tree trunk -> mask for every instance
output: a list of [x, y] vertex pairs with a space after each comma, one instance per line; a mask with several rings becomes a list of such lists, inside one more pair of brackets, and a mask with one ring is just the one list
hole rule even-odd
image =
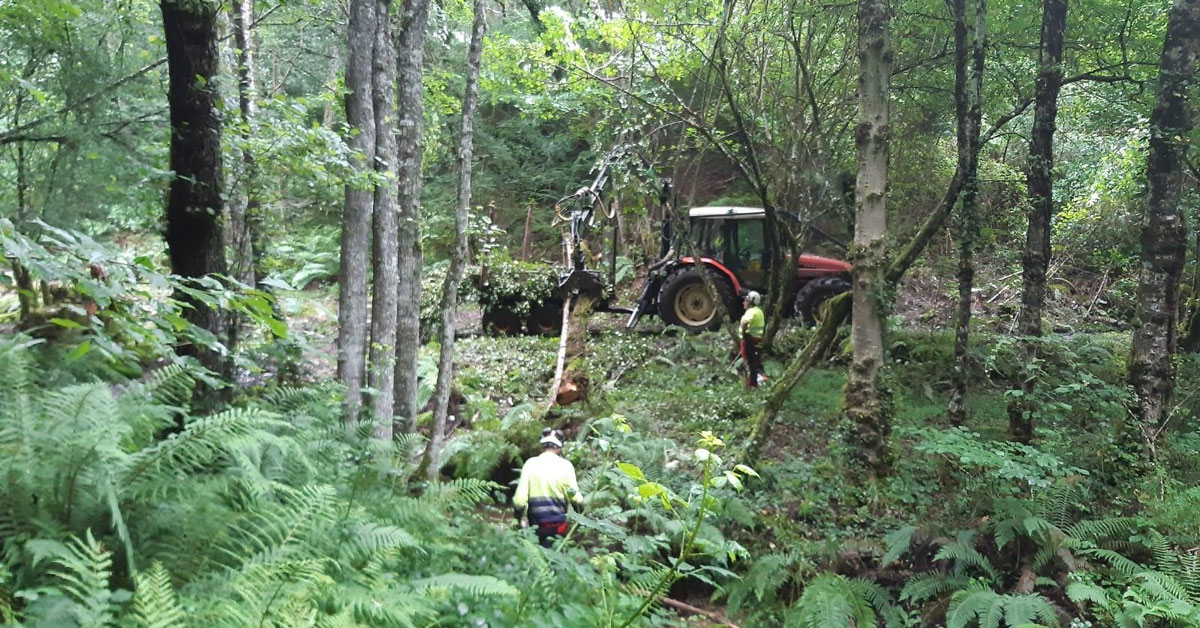
[[[340, 248], [339, 297], [338, 376], [346, 389], [343, 405], [343, 419], [349, 424], [356, 424], [360, 414], [367, 339], [367, 285], [369, 233], [372, 224], [373, 190], [358, 180], [346, 184]], [[376, 0], [352, 0], [350, 7], [346, 77], [346, 112], [349, 131], [347, 142], [354, 153], [352, 163], [357, 173], [369, 172], [374, 162], [375, 142], [375, 120], [372, 100], [374, 45], [376, 38]]]
[[[217, 17], [218, 5], [208, 0], [163, 0], [160, 4], [163, 19], [169, 78], [168, 95], [171, 128], [170, 165], [173, 174], [166, 203], [166, 239], [173, 272], [188, 280], [227, 272], [222, 221], [223, 197], [221, 169], [221, 125], [216, 102], [216, 81], [219, 66]], [[222, 338], [224, 322], [220, 312], [185, 294], [179, 294], [179, 299], [191, 306], [186, 313], [188, 320]], [[195, 356], [205, 367], [219, 372], [224, 370], [219, 355], [209, 348], [192, 345], [179, 348], [182, 354]]]
[[255, 236], [255, 220], [252, 215], [261, 212], [260, 201], [257, 188], [258, 170], [253, 153], [247, 145], [252, 135], [255, 113], [255, 80], [253, 72], [253, 45], [250, 28], [254, 18], [254, 0], [231, 0], [235, 56], [237, 61], [238, 95], [240, 123], [238, 132], [243, 143], [241, 148], [242, 168], [238, 181], [239, 185], [230, 206], [230, 238], [234, 257], [231, 271], [235, 277], [244, 283], [255, 286], [258, 268], [255, 263], [259, 256], [254, 249], [255, 244], [261, 244], [261, 235]]
[[1026, 243], [1022, 259], [1023, 267], [1022, 305], [1018, 320], [1018, 332], [1023, 338], [1019, 380], [1013, 384], [1024, 392], [1013, 399], [1008, 406], [1010, 436], [1018, 442], [1029, 443], [1033, 441], [1033, 430], [1031, 398], [1036, 382], [1038, 351], [1038, 340], [1042, 335], [1042, 318], [1045, 300], [1046, 278], [1051, 252], [1051, 219], [1053, 211], [1053, 137], [1056, 123], [1057, 101], [1063, 78], [1062, 66], [1063, 44], [1067, 12], [1067, 0], [1044, 0], [1039, 59], [1040, 68], [1036, 83], [1034, 119], [1030, 145], [1027, 182], [1028, 194], [1028, 223]]
[[405, 431], [413, 429], [417, 413], [417, 366], [420, 348], [420, 321], [422, 251], [420, 244], [420, 199], [422, 186], [423, 68], [424, 34], [428, 16], [429, 0], [405, 0], [402, 32], [399, 41], [397, 66], [399, 83], [398, 187], [397, 202], [399, 210], [398, 248], [397, 355], [394, 386], [396, 413], [405, 423]]
[[885, 285], [886, 194], [889, 151], [889, 86], [892, 62], [889, 41], [889, 12], [886, 0], [858, 0], [859, 116], [855, 134], [858, 159], [855, 232], [851, 256], [853, 262], [852, 361], [845, 395], [846, 413], [856, 426], [851, 443], [870, 480], [886, 475], [889, 464], [887, 446], [890, 429], [890, 403], [887, 390], [880, 386], [880, 373], [884, 358], [883, 330], [885, 305], [882, 298]]
[[[32, 312], [34, 304], [33, 280], [29, 271], [16, 257], [10, 259], [18, 292], [19, 314], [20, 321], [25, 322]], [[16, 181], [17, 202], [16, 225], [18, 229], [23, 229], [28, 210], [27, 195], [28, 188], [27, 171], [27, 162], [24, 142], [17, 142]], [[13, 128], [21, 128], [21, 112], [24, 101], [24, 90], [19, 90], [16, 96], [13, 117]]]
[[1138, 290], [1138, 324], [1133, 334], [1129, 378], [1136, 396], [1136, 412], [1146, 443], [1146, 452], [1153, 459], [1159, 437], [1170, 419], [1175, 380], [1173, 360], [1179, 313], [1179, 290], [1187, 244], [1186, 220], [1180, 206], [1180, 197], [1184, 182], [1182, 168], [1187, 147], [1186, 140], [1193, 126], [1192, 114], [1186, 95], [1195, 80], [1195, 61], [1200, 43], [1200, 0], [1175, 0], [1171, 9], [1162, 54], [1156, 104], [1150, 118], [1150, 139], [1147, 172], [1148, 190], [1141, 234], [1141, 267]]
[[521, 252], [521, 257], [522, 261], [530, 261], [530, 249], [532, 230], [533, 206], [531, 203], [527, 208], [527, 213], [524, 225]]
[[979, 234], [979, 223], [977, 203], [978, 181], [977, 172], [980, 144], [982, 80], [985, 55], [985, 0], [973, 0], [972, 11], [968, 14], [967, 0], [953, 0], [952, 7], [955, 22], [956, 84], [955, 96], [958, 125], [957, 138], [959, 167], [964, 173], [964, 187], [960, 204], [959, 229], [959, 297], [956, 321], [955, 360], [952, 395], [948, 407], [950, 422], [960, 426], [966, 422], [967, 354], [972, 307], [973, 282], [975, 270], [973, 257]]
[[471, 197], [471, 178], [473, 147], [473, 130], [472, 121], [478, 104], [478, 84], [485, 27], [485, 0], [475, 0], [473, 29], [469, 47], [467, 75], [463, 103], [459, 154], [458, 159], [459, 170], [458, 203], [455, 221], [455, 248], [443, 288], [442, 311], [442, 337], [438, 373], [434, 396], [433, 417], [435, 422], [425, 457], [430, 463], [426, 468], [426, 478], [433, 481], [440, 467], [436, 464], [443, 446], [453, 379], [453, 354], [455, 338], [455, 315], [458, 303], [458, 287], [462, 280], [467, 257], [467, 231]]
[[373, 67], [373, 101], [376, 138], [374, 167], [380, 182], [374, 190], [373, 228], [373, 291], [370, 334], [369, 385], [372, 392], [370, 407], [375, 424], [374, 437], [383, 440], [391, 440], [393, 432], [397, 299], [399, 280], [397, 273], [398, 249], [395, 192], [397, 145], [395, 134], [395, 49], [391, 35], [390, 0], [375, 0], [377, 18]]

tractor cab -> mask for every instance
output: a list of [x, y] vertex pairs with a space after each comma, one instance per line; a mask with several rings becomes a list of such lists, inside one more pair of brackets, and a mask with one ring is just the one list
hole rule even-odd
[[763, 209], [750, 207], [704, 207], [691, 209], [689, 213], [691, 238], [701, 256], [712, 259], [727, 268], [737, 277], [743, 289], [765, 290], [767, 284], [769, 256], [767, 252], [764, 227], [765, 213]]

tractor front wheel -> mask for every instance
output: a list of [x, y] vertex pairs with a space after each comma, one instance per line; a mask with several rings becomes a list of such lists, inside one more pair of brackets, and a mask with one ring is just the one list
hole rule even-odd
[[689, 266], [675, 271], [664, 281], [659, 298], [659, 314], [665, 324], [680, 326], [692, 333], [719, 329], [723, 312], [722, 302], [732, 316], [737, 316], [741, 311], [732, 286], [726, 278], [710, 272], [711, 283], [716, 294], [705, 284], [701, 269], [695, 266]]

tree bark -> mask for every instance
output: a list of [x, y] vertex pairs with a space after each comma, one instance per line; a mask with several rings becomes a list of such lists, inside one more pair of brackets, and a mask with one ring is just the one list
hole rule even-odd
[[985, 0], [974, 0], [968, 13], [968, 0], [952, 0], [955, 25], [956, 81], [955, 99], [956, 103], [958, 164], [964, 175], [964, 187], [959, 208], [959, 265], [958, 272], [959, 296], [956, 320], [955, 355], [952, 393], [948, 408], [949, 421], [954, 425], [963, 425], [966, 420], [967, 365], [974, 273], [974, 252], [979, 234], [979, 223], [977, 203], [978, 181], [977, 173], [980, 144], [982, 82], [985, 54]]
[[1056, 123], [1057, 101], [1063, 78], [1062, 65], [1064, 36], [1067, 12], [1067, 0], [1044, 0], [1040, 42], [1039, 69], [1035, 90], [1035, 112], [1030, 145], [1027, 181], [1028, 195], [1028, 224], [1026, 242], [1022, 259], [1023, 269], [1022, 305], [1018, 319], [1018, 332], [1023, 338], [1019, 379], [1014, 385], [1022, 390], [1022, 395], [1013, 398], [1008, 407], [1010, 437], [1019, 442], [1030, 443], [1033, 439], [1031, 395], [1035, 391], [1039, 340], [1042, 335], [1042, 318], [1045, 300], [1046, 278], [1051, 252], [1051, 219], [1053, 212], [1053, 137]]
[[[467, 231], [470, 207], [473, 145], [473, 119], [478, 103], [478, 85], [484, 34], [486, 27], [484, 7], [485, 0], [475, 0], [473, 29], [469, 47], [467, 75], [463, 101], [460, 143], [458, 162], [459, 167], [458, 204], [455, 219], [455, 247], [443, 288], [442, 311], [442, 336], [437, 380], [434, 394], [433, 429], [426, 456], [432, 463], [437, 461], [443, 446], [453, 379], [453, 357], [455, 338], [455, 315], [458, 303], [458, 287], [462, 280], [467, 258]], [[431, 464], [426, 467], [427, 479], [435, 479], [439, 465]]]
[[[222, 219], [223, 195], [221, 148], [221, 125], [216, 103], [216, 82], [219, 68], [217, 14], [217, 4], [208, 0], [162, 0], [160, 7], [163, 19], [169, 78], [168, 95], [171, 128], [170, 167], [174, 174], [169, 189], [166, 207], [166, 238], [172, 271], [187, 280], [227, 273]], [[222, 338], [225, 321], [220, 312], [185, 294], [179, 294], [181, 301], [190, 306], [186, 314], [187, 320]], [[207, 368], [220, 372], [224, 370], [220, 356], [210, 348], [188, 345], [179, 348], [182, 354], [194, 356]]]
[[887, 390], [879, 384], [884, 357], [883, 330], [885, 305], [882, 298], [885, 286], [886, 195], [890, 138], [889, 101], [891, 58], [888, 27], [890, 18], [886, 0], [858, 0], [859, 115], [855, 133], [858, 161], [855, 232], [851, 256], [853, 264], [852, 359], [845, 397], [847, 415], [854, 422], [853, 447], [870, 480], [886, 475], [889, 465], [887, 446], [890, 429], [890, 403]]
[[235, 55], [237, 62], [238, 95], [240, 123], [238, 132], [243, 143], [241, 148], [242, 168], [239, 187], [230, 206], [230, 238], [234, 257], [232, 273], [243, 283], [254, 286], [261, 269], [261, 253], [255, 249], [261, 246], [261, 203], [258, 192], [258, 169], [254, 155], [247, 144], [251, 137], [256, 114], [253, 42], [251, 34], [251, 25], [254, 19], [254, 0], [231, 0]]
[[430, 0], [404, 0], [403, 26], [398, 48], [398, 102], [400, 112], [398, 126], [398, 185], [397, 202], [399, 210], [398, 241], [398, 267], [399, 287], [397, 312], [397, 353], [394, 390], [396, 413], [404, 422], [406, 432], [413, 428], [418, 410], [417, 401], [417, 366], [420, 348], [420, 316], [422, 252], [420, 242], [420, 199], [422, 186], [423, 76], [424, 39]]
[[[367, 285], [369, 233], [372, 223], [374, 196], [372, 187], [353, 180], [346, 184], [340, 247], [339, 298], [338, 375], [346, 390], [343, 405], [343, 419], [348, 424], [356, 424], [360, 414], [367, 339]], [[376, 141], [373, 99], [373, 64], [376, 35], [376, 0], [352, 0], [350, 6], [346, 76], [346, 111], [349, 128], [348, 144], [353, 152], [352, 165], [357, 173], [369, 172], [373, 166]]]
[[[25, 322], [32, 312], [35, 300], [31, 272], [15, 257], [10, 259], [18, 292], [19, 314], [20, 321]], [[16, 181], [17, 204], [16, 223], [18, 229], [23, 229], [28, 211], [27, 193], [28, 189], [27, 170], [27, 161], [24, 142], [17, 142]], [[13, 117], [13, 127], [18, 129], [21, 125], [20, 115], [24, 102], [25, 90], [19, 90], [16, 96]]]
[[374, 189], [372, 266], [373, 276], [368, 380], [371, 391], [370, 406], [375, 426], [374, 435], [376, 439], [391, 440], [393, 433], [397, 300], [399, 278], [397, 273], [398, 253], [397, 217], [395, 191], [397, 147], [395, 132], [395, 51], [390, 18], [391, 0], [375, 0], [377, 19], [372, 73], [374, 118], [376, 135], [374, 169], [380, 180]]
[[1129, 378], [1136, 396], [1136, 413], [1145, 439], [1147, 456], [1154, 457], [1157, 443], [1171, 416], [1170, 406], [1175, 386], [1174, 357], [1179, 311], [1179, 290], [1187, 244], [1186, 218], [1180, 208], [1180, 197], [1183, 186], [1183, 164], [1193, 120], [1187, 94], [1195, 79], [1195, 62], [1200, 41], [1200, 0], [1175, 0], [1170, 12], [1161, 61], [1156, 104], [1150, 118], [1150, 138], [1147, 172], [1147, 194], [1141, 234], [1141, 267], [1138, 290], [1138, 323], [1133, 334]]

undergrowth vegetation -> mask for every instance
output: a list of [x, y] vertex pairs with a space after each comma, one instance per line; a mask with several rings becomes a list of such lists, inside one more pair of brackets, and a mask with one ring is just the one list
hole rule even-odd
[[[1131, 394], [1124, 383], [1126, 337], [1119, 334], [1047, 335], [1034, 368], [1043, 383], [1028, 404], [1039, 430], [1031, 446], [1004, 437], [1018, 348], [1006, 336], [983, 333], [973, 352], [970, 421], [954, 428], [945, 419], [953, 343], [949, 333], [896, 330], [890, 337], [889, 381], [896, 410], [894, 473], [879, 482], [864, 482], [848, 451], [851, 427], [842, 416], [844, 348], [831, 351], [832, 368], [812, 371], [771, 424], [761, 458], [747, 460], [744, 447], [767, 391], [744, 388], [726, 335], [686, 335], [672, 329], [626, 333], [597, 318], [585, 359], [595, 393], [583, 405], [546, 409], [558, 340], [546, 337], [466, 337], [457, 344], [451, 434], [439, 460], [440, 482], [413, 480], [431, 420], [426, 407], [416, 431], [384, 444], [340, 421], [341, 390], [299, 359], [323, 351], [323, 332], [306, 313], [327, 310], [327, 290], [299, 291], [286, 280], [275, 296], [237, 285], [192, 286], [153, 271], [153, 260], [51, 229], [35, 241], [8, 230], [2, 243], [9, 255], [21, 254], [46, 284], [80, 286], [28, 333], [8, 334], [0, 347], [0, 621], [9, 626], [315, 626], [617, 627], [682, 624], [681, 601], [746, 626], [1159, 627], [1200, 626], [1200, 445], [1195, 408], [1200, 361], [1185, 356], [1169, 436], [1150, 463], [1126, 417]], [[523, 460], [535, 453], [543, 426], [562, 427], [586, 502], [565, 540], [548, 549], [513, 524], [508, 500]], [[187, 359], [163, 359], [180, 340], [205, 341], [181, 317], [177, 300], [147, 301], [185, 288], [246, 315], [258, 330], [232, 358], [239, 380], [225, 383]], [[764, 362], [772, 378], [813, 332], [788, 327]], [[436, 346], [424, 347], [418, 369], [421, 404], [433, 394]], [[115, 269], [101, 282], [88, 275], [87, 258]], [[209, 397], [222, 387], [232, 401], [214, 405]]]

